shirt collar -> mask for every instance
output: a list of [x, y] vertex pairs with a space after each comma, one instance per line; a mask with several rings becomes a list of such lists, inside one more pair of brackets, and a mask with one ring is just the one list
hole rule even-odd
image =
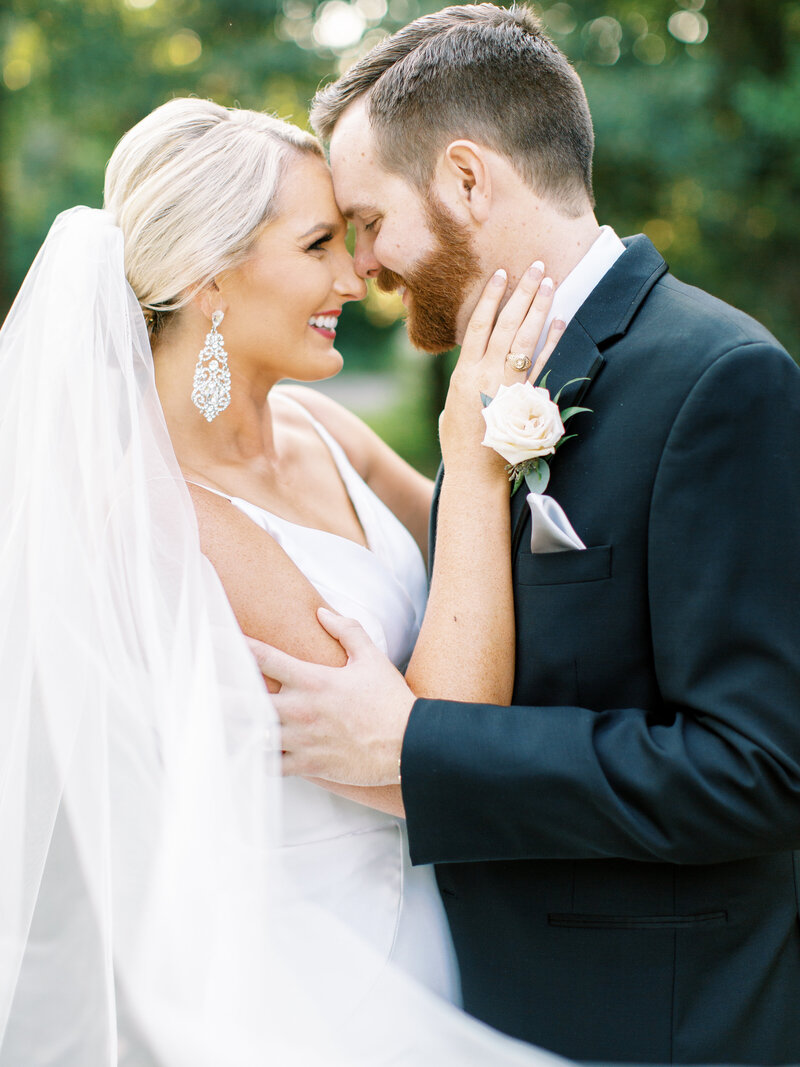
[[605, 225], [600, 228], [598, 237], [575, 267], [557, 287], [551, 308], [534, 352], [534, 361], [544, 347], [550, 325], [554, 318], [559, 318], [568, 325], [575, 314], [602, 278], [625, 250], [625, 246], [615, 232], [610, 226]]

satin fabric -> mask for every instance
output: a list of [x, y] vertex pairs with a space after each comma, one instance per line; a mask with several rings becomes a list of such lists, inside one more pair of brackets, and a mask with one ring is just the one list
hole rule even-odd
[[[446, 918], [431, 866], [411, 867], [404, 821], [353, 802], [295, 777], [284, 783], [284, 868], [290, 875], [289, 889], [326, 907], [377, 949], [376, 959], [391, 959], [427, 987], [453, 1003], [460, 1004], [458, 971]], [[378, 647], [401, 669], [408, 662], [421, 625], [428, 590], [424, 561], [410, 533], [358, 475], [337, 440], [300, 404], [283, 394], [281, 401], [302, 412], [328, 446], [366, 537], [367, 547], [336, 534], [294, 523], [239, 497], [226, 498], [275, 539], [334, 611], [358, 620]]]

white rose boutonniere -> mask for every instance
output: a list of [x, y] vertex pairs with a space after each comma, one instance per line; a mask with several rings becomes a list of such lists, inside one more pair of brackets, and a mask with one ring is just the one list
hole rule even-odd
[[561, 412], [557, 404], [564, 387], [582, 379], [574, 379], [566, 384], [553, 400], [545, 386], [547, 374], [540, 385], [536, 387], [529, 382], [517, 383], [510, 386], [500, 385], [494, 399], [483, 395], [484, 407], [483, 414], [487, 428], [482, 444], [497, 451], [506, 461], [513, 496], [524, 480], [532, 493], [543, 493], [549, 481], [549, 465], [544, 457], [551, 455], [567, 440], [577, 435], [565, 435], [564, 424], [574, 415], [591, 409], [573, 406]]

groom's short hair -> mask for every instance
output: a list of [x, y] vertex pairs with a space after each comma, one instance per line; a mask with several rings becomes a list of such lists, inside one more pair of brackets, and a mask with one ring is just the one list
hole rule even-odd
[[311, 108], [311, 122], [319, 136], [328, 140], [341, 114], [355, 100], [365, 96], [381, 164], [425, 190], [430, 186], [438, 156], [450, 141], [464, 137], [486, 145], [506, 157], [535, 192], [559, 204], [566, 215], [586, 211], [586, 198], [593, 205], [591, 177], [593, 144], [592, 122], [582, 83], [565, 56], [543, 32], [539, 18], [524, 6], [507, 9], [484, 3], [472, 6], [454, 6], [417, 19], [377, 45], [340, 78], [317, 93]]

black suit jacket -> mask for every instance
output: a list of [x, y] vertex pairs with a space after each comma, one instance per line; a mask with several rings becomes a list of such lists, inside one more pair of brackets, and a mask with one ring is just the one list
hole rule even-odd
[[576, 435], [552, 459], [549, 492], [563, 507], [587, 550], [532, 556], [529, 515], [523, 490], [511, 501], [517, 634], [515, 691], [511, 708], [430, 700], [415, 703], [402, 748], [403, 788], [413, 862], [435, 862], [460, 962], [467, 1010], [506, 1032], [574, 1058], [606, 1061], [772, 1063], [800, 1060], [800, 856], [800, 737], [800, 370], [761, 325], [719, 301], [674, 279], [649, 240], [637, 236], [574, 317], [550, 362], [549, 388], [586, 376], [562, 396], [562, 406], [578, 400], [593, 410], [569, 423]]

